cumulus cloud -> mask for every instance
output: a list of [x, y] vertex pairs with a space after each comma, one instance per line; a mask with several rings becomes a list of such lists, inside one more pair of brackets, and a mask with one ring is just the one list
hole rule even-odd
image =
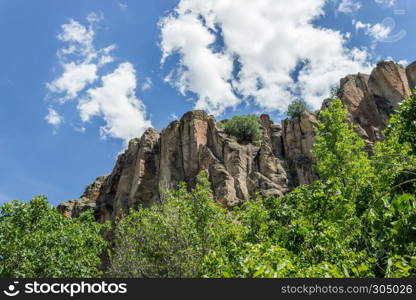
[[46, 121], [50, 124], [54, 126], [56, 126], [60, 125], [63, 121], [63, 117], [54, 109], [50, 107], [48, 109], [48, 113], [45, 118]]
[[338, 7], [338, 11], [344, 13], [348, 14], [352, 14], [356, 12], [361, 8], [361, 4], [359, 1], [353, 0], [342, 0], [339, 5]]
[[151, 127], [151, 123], [146, 118], [144, 104], [135, 96], [136, 82], [135, 69], [131, 63], [126, 62], [119, 65], [118, 68], [111, 73], [102, 77], [102, 84], [98, 87], [89, 89], [85, 98], [81, 100], [78, 106], [81, 115], [81, 119], [85, 122], [89, 122], [92, 116], [101, 116], [105, 121], [107, 125], [100, 127], [100, 133], [103, 138], [109, 136], [127, 141], [142, 134], [147, 128]]
[[235, 107], [244, 101], [252, 101], [261, 108], [270, 111], [285, 111], [289, 102], [298, 97], [303, 97], [312, 108], [319, 107], [322, 99], [329, 95], [330, 88], [338, 83], [340, 78], [350, 73], [369, 71], [367, 50], [346, 47], [346, 36], [340, 32], [316, 26], [312, 24], [323, 15], [324, 0], [292, 0], [289, 6], [285, 0], [263, 0], [259, 1], [245, 0], [238, 1], [226, 0], [181, 0], [173, 12], [160, 21], [161, 35], [162, 64], [170, 55], [177, 54], [181, 55], [177, 67], [165, 78], [183, 94], [191, 93], [196, 95], [196, 107], [218, 115], [230, 107]]
[[[49, 91], [58, 97], [59, 102], [76, 101], [80, 116], [82, 122], [90, 122], [92, 117], [101, 117], [106, 124], [100, 128], [100, 134], [102, 138], [110, 137], [122, 139], [126, 145], [129, 139], [140, 136], [152, 123], [146, 119], [145, 106], [141, 100], [136, 97], [136, 70], [130, 62], [121, 63], [108, 73], [101, 76], [103, 66], [114, 62], [115, 58], [112, 53], [117, 47], [113, 44], [98, 50], [94, 44], [94, 38], [98, 27], [103, 18], [100, 14], [90, 13], [87, 17], [87, 26], [73, 19], [61, 26], [62, 32], [56, 37], [66, 45], [57, 51], [57, 56], [62, 67], [62, 74], [46, 86]], [[55, 111], [50, 109], [46, 120], [55, 126], [63, 120]], [[85, 126], [79, 126], [82, 128], [81, 132], [85, 132]], [[150, 78], [145, 83], [151, 85]]]
[[111, 45], [103, 49], [96, 49], [94, 46], [94, 39], [95, 33], [94, 29], [98, 23], [102, 20], [102, 16], [91, 12], [87, 17], [88, 25], [84, 26], [71, 18], [68, 23], [61, 25], [62, 32], [58, 34], [57, 39], [66, 44], [66, 47], [59, 49], [57, 55], [63, 70], [62, 75], [51, 82], [47, 83], [47, 87], [50, 92], [57, 93], [63, 95], [60, 100], [63, 101], [75, 99], [78, 95], [87, 85], [91, 84], [98, 79], [97, 71], [101, 67], [114, 60], [110, 52], [116, 47]]
[[85, 63], [77, 64], [73, 62], [63, 64], [64, 71], [62, 75], [51, 83], [46, 85], [51, 92], [58, 93], [65, 93], [66, 95], [65, 99], [73, 99], [77, 97], [79, 92], [84, 89], [87, 85], [92, 83], [98, 78], [97, 73], [97, 67], [95, 64]]
[[180, 12], [178, 18], [172, 15], [161, 22], [162, 34], [163, 38], [162, 43], [163, 55], [162, 62], [170, 55], [178, 50], [182, 55], [181, 63], [183, 67], [175, 73], [171, 72], [165, 80], [177, 86], [181, 94], [185, 95], [187, 91], [191, 91], [199, 95], [199, 99], [196, 104], [196, 109], [205, 109], [215, 113], [220, 113], [228, 106], [235, 106], [240, 102], [232, 91], [230, 83], [232, 76], [233, 67], [232, 58], [226, 54], [220, 53], [216, 53], [209, 47], [215, 42], [216, 36], [197, 18], [198, 11], [191, 13]]

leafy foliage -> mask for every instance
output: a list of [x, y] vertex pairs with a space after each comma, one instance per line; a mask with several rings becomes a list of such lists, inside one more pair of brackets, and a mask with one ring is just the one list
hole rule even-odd
[[201, 275], [203, 267], [202, 262], [204, 257], [213, 245], [220, 248], [227, 244], [230, 237], [224, 234], [231, 234], [233, 224], [221, 206], [213, 200], [209, 182], [205, 173], [201, 173], [197, 184], [194, 190], [188, 193], [185, 185], [181, 184], [178, 190], [168, 192], [165, 204], [148, 208], [141, 208], [137, 211], [133, 211], [117, 225], [115, 248], [112, 256], [111, 275], [122, 277], [194, 277]]
[[298, 100], [294, 100], [288, 107], [287, 113], [292, 119], [297, 118], [298, 118], [305, 112], [309, 110], [305, 101], [301, 99], [296, 99]]
[[346, 122], [346, 112], [340, 99], [335, 99], [326, 110], [322, 111], [320, 115], [321, 121], [317, 129], [316, 142], [313, 149], [313, 153], [317, 161], [316, 168], [319, 175], [322, 180], [329, 180], [338, 183], [344, 196], [350, 199], [356, 199], [356, 202], [367, 202], [368, 193], [364, 191], [371, 188], [371, 182], [374, 172], [367, 153], [364, 150], [365, 145], [363, 140], [354, 132], [353, 127]]
[[100, 256], [106, 248], [107, 244], [100, 234], [105, 227], [95, 222], [92, 213], [87, 213], [76, 219], [69, 219], [64, 217], [48, 204], [45, 197], [40, 196], [34, 198], [28, 203], [16, 201], [2, 205], [0, 209], [0, 277], [96, 277], [101, 274], [98, 268], [100, 264]]
[[395, 136], [400, 144], [408, 144], [411, 148], [413, 155], [416, 155], [416, 94], [414, 94], [409, 98], [402, 102], [399, 106], [396, 114], [392, 115], [389, 126], [386, 131], [386, 135], [390, 137]]
[[262, 134], [261, 126], [259, 122], [259, 116], [251, 114], [252, 115], [245, 115], [235, 116], [229, 120], [225, 120], [221, 123], [226, 133], [236, 138], [239, 143], [256, 143], [261, 138]]

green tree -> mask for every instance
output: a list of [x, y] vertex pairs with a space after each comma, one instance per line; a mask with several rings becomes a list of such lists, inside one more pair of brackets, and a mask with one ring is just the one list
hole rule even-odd
[[66, 218], [59, 214], [56, 209], [49, 205], [45, 197], [41, 196], [33, 198], [29, 203], [17, 201], [0, 206], [0, 277], [39, 277], [43, 278], [60, 277], [99, 277], [101, 273], [98, 268], [101, 262], [99, 256], [105, 251], [107, 244], [100, 234], [106, 227], [96, 223], [91, 213], [87, 213], [75, 219]]
[[414, 140], [416, 112], [415, 106], [416, 104], [415, 95], [402, 102], [397, 111], [391, 118], [390, 124], [384, 133], [385, 140], [376, 144], [374, 148], [375, 153], [372, 157], [372, 163], [375, 169], [376, 179], [374, 183], [377, 193], [365, 215], [366, 227], [368, 231], [368, 239], [372, 248], [372, 252], [376, 254], [378, 264], [377, 275], [389, 277], [416, 277], [416, 246], [415, 242], [416, 234], [416, 201], [415, 197], [416, 191], [416, 157]]
[[140, 207], [137, 211], [131, 211], [129, 215], [119, 222], [116, 231], [115, 247], [112, 253], [110, 275], [121, 277], [167, 277], [180, 278], [201, 276], [203, 272], [203, 260], [205, 255], [214, 249], [225, 249], [230, 238], [228, 228], [234, 225], [220, 204], [213, 199], [210, 184], [205, 173], [201, 173], [198, 178], [198, 183], [192, 191], [188, 192], [185, 184], [181, 184], [178, 190], [168, 191], [165, 203], [147, 208]]
[[380, 182], [386, 185], [390, 185], [394, 191], [406, 193], [416, 193], [416, 95], [413, 95], [409, 98], [404, 100], [397, 109], [396, 114], [392, 115], [390, 123], [385, 132], [386, 140], [377, 144], [375, 150], [376, 153], [374, 162], [380, 175]]
[[411, 148], [413, 155], [416, 155], [416, 94], [414, 94], [409, 98], [404, 100], [398, 107], [396, 113], [391, 116], [390, 124], [386, 130], [385, 134], [389, 137], [395, 136], [400, 144], [408, 144]]
[[339, 188], [335, 183], [327, 184], [317, 181], [313, 186], [303, 186], [283, 197], [259, 198], [246, 202], [243, 207], [233, 210], [234, 218], [242, 228], [239, 242], [228, 246], [233, 256], [232, 260], [220, 251], [213, 251], [207, 254], [204, 261], [206, 277], [352, 277], [374, 277], [373, 269], [374, 259], [369, 256], [362, 241], [362, 223], [355, 213], [355, 206], [354, 202], [344, 198]]
[[287, 113], [290, 117], [291, 119], [298, 118], [305, 112], [309, 110], [305, 101], [301, 99], [296, 99], [298, 100], [294, 100], [288, 107]]
[[415, 241], [416, 237], [416, 200], [415, 195], [405, 194], [397, 195], [385, 196], [378, 201], [366, 212], [365, 217], [369, 250], [377, 261], [376, 273], [378, 277], [416, 277], [416, 245]]
[[252, 115], [246, 115], [234, 116], [232, 119], [224, 121], [222, 125], [226, 133], [236, 138], [239, 143], [255, 143], [259, 141], [262, 135], [262, 131], [259, 117], [256, 115], [250, 114]]
[[368, 201], [367, 197], [371, 194], [371, 184], [374, 173], [368, 154], [364, 151], [365, 143], [354, 131], [352, 126], [346, 122], [347, 113], [340, 99], [334, 99], [328, 108], [320, 113], [320, 121], [317, 130], [316, 142], [312, 150], [317, 162], [316, 169], [321, 179], [325, 180], [329, 180], [340, 183], [343, 191], [343, 195], [349, 199], [356, 199], [361, 205], [365, 206], [364, 202]]

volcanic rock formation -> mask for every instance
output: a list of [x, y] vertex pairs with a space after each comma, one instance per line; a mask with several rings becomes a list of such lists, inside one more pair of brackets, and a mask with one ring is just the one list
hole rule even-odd
[[[317, 178], [313, 165], [313, 159], [310, 151], [314, 143], [314, 128], [320, 113], [305, 112], [298, 118], [284, 120], [281, 125], [274, 124], [268, 115], [261, 115], [260, 120], [263, 131], [262, 139], [259, 145], [238, 143], [218, 126], [214, 118], [203, 111], [192, 111], [185, 114], [180, 121], [171, 122], [161, 133], [151, 128], [146, 131], [141, 138], [132, 139], [124, 153], [118, 157], [115, 167], [110, 175], [99, 177], [86, 191], [80, 200], [74, 200], [61, 204], [58, 208], [65, 216], [75, 217], [87, 209], [94, 208], [97, 221], [113, 220], [117, 217], [140, 205], [146, 206], [163, 201], [166, 189], [175, 189], [182, 180], [190, 187], [194, 186], [198, 173], [203, 170], [207, 172], [212, 185], [214, 197], [228, 207], [237, 205], [248, 199], [258, 196], [283, 195], [298, 185], [311, 183]], [[348, 120], [356, 125], [356, 132], [365, 140], [370, 152], [373, 143], [382, 139], [382, 130], [386, 127], [390, 115], [401, 100], [409, 96], [416, 82], [416, 63], [411, 64], [407, 69], [393, 62], [380, 62], [370, 75], [360, 74], [347, 76], [340, 81], [339, 95], [349, 113]], [[322, 107], [329, 105], [326, 99]]]

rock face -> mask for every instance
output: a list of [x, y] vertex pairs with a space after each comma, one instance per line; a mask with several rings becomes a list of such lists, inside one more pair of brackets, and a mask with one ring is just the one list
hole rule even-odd
[[100, 194], [101, 188], [107, 177], [108, 176], [100, 176], [91, 184], [87, 186], [83, 195], [77, 200], [72, 200], [59, 204], [57, 208], [60, 213], [67, 217], [77, 217], [82, 213], [89, 209], [94, 209], [95, 211], [96, 206], [96, 202]]
[[116, 216], [127, 212], [131, 208], [135, 208], [138, 204], [149, 205], [159, 200], [158, 183], [160, 152], [160, 133], [153, 129], [148, 129], [140, 139], [132, 139], [126, 151], [120, 155], [112, 172], [106, 179], [101, 188], [100, 194], [96, 201], [96, 213], [98, 220], [109, 220]]
[[184, 115], [180, 121], [174, 121], [160, 133], [153, 129], [148, 129], [141, 138], [131, 140], [128, 149], [119, 157], [112, 173], [106, 178], [96, 202], [96, 210], [99, 221], [111, 220], [120, 215], [127, 213], [129, 209], [162, 201], [166, 190], [176, 188], [181, 181], [186, 182], [190, 188], [195, 185], [198, 173], [203, 170], [207, 172], [213, 188], [215, 198], [222, 202], [224, 206], [231, 207], [239, 204], [245, 200], [258, 194], [266, 196], [273, 195], [282, 195], [292, 188], [290, 184], [291, 170], [285, 152], [281, 126], [275, 125], [266, 114], [260, 117], [264, 133], [261, 145], [240, 144], [226, 134], [218, 127], [214, 118], [203, 111], [193, 111]]
[[292, 185], [296, 186], [313, 182], [317, 177], [317, 176], [313, 168], [313, 160], [311, 152], [314, 142], [314, 128], [318, 125], [317, 116], [309, 112], [306, 112], [301, 115], [298, 120], [290, 120], [288, 119], [283, 121], [283, 139], [285, 156], [287, 157], [290, 164], [293, 175], [292, 177], [294, 181]]
[[[394, 108], [405, 98], [411, 96], [411, 91], [409, 87], [409, 80], [413, 80], [412, 77], [415, 74], [414, 67], [409, 66], [407, 70], [402, 66], [393, 62], [379, 62], [370, 75], [359, 74], [347, 76], [341, 80], [340, 96], [348, 111], [350, 121], [356, 125], [356, 130], [360, 137], [362, 137], [370, 147], [374, 142], [382, 139], [382, 130], [388, 125], [389, 116], [394, 112]], [[408, 74], [410, 74], [408, 81]]]
[[[141, 138], [131, 140], [126, 151], [120, 155], [111, 174], [107, 176], [99, 177], [86, 191], [80, 200], [63, 203], [58, 208], [65, 216], [74, 217], [89, 208], [94, 208], [97, 220], [102, 221], [115, 219], [140, 205], [146, 206], [163, 201], [166, 190], [176, 188], [181, 181], [186, 182], [190, 188], [195, 185], [198, 173], [203, 170], [207, 172], [212, 185], [215, 198], [227, 207], [234, 207], [247, 199], [258, 196], [283, 195], [298, 185], [312, 183], [317, 177], [313, 167], [312, 147], [314, 143], [314, 127], [318, 124], [319, 114], [306, 112], [297, 118], [284, 120], [281, 125], [274, 124], [267, 114], [260, 117], [263, 134], [261, 142], [257, 145], [251, 144], [240, 144], [218, 127], [214, 118], [203, 111], [193, 111], [185, 114], [180, 121], [171, 122], [161, 133], [154, 129], [148, 129]], [[370, 75], [358, 74], [341, 78], [340, 97], [349, 113], [349, 121], [355, 124], [357, 133], [364, 139], [370, 150], [373, 143], [383, 138], [381, 133], [387, 124], [390, 115], [401, 100], [410, 95], [409, 83], [416, 83], [416, 65], [412, 64], [406, 69], [392, 62], [383, 62], [378, 64]], [[328, 105], [328, 101], [324, 101], [323, 108]]]
[[316, 117], [313, 113], [304, 113], [300, 118], [284, 121], [282, 126], [274, 124], [268, 115], [261, 115], [260, 121], [264, 135], [259, 145], [247, 144], [240, 144], [218, 127], [214, 118], [203, 111], [193, 111], [185, 114], [180, 121], [174, 121], [161, 132], [149, 128], [140, 139], [136, 138], [131, 140], [126, 151], [118, 157], [115, 167], [110, 175], [98, 178], [96, 182], [90, 186], [78, 202], [74, 200], [62, 204], [57, 208], [67, 217], [75, 217], [87, 209], [94, 208], [98, 221], [113, 220], [140, 205], [147, 206], [164, 200], [165, 190], [175, 189], [182, 180], [190, 187], [195, 186], [197, 175], [203, 170], [207, 172], [212, 185], [215, 198], [227, 207], [232, 207], [258, 195], [264, 196], [283, 195], [298, 185], [311, 183], [316, 177], [312, 167], [312, 159], [310, 152], [314, 139], [313, 127], [317, 124]]

